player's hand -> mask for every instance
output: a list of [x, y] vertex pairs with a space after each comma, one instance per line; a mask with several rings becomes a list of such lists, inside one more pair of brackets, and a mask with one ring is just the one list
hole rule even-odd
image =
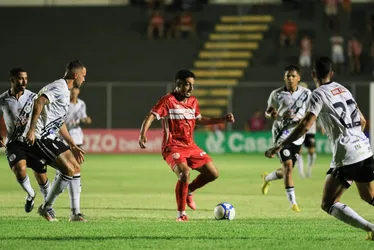
[[280, 151], [281, 147], [279, 146], [274, 147], [269, 149], [265, 152], [265, 156], [269, 158], [274, 158], [276, 154]]
[[277, 118], [278, 114], [278, 112], [276, 108], [272, 107], [271, 107], [266, 111], [269, 115], [270, 113], [270, 117], [275, 120]]
[[75, 158], [80, 165], [83, 164], [84, 160], [84, 155], [86, 152], [81, 148], [75, 145], [72, 145], [70, 148]]
[[225, 117], [224, 115], [222, 119], [227, 122], [234, 123], [235, 121], [234, 115], [232, 113], [228, 113], [230, 114], [226, 114]]
[[5, 147], [6, 149], [5, 141], [4, 143], [4, 138], [0, 136], [0, 147]]
[[87, 124], [91, 124], [92, 123], [92, 119], [89, 117], [87, 117], [83, 119], [82, 118], [81, 122]]
[[146, 145], [147, 139], [145, 135], [140, 135], [139, 138], [139, 144], [140, 148], [145, 149], [146, 147]]
[[30, 129], [27, 133], [26, 136], [26, 143], [30, 146], [32, 146], [35, 142], [35, 133], [34, 131]]

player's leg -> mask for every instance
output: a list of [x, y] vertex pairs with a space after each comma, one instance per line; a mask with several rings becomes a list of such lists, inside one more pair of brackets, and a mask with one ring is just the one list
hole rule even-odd
[[[302, 149], [300, 146], [299, 157], [297, 159], [296, 164], [298, 171], [301, 177], [303, 178], [305, 177], [304, 166], [303, 158], [302, 153]], [[304, 144], [305, 146], [305, 142], [304, 140]]]
[[200, 148], [196, 146], [195, 148], [191, 148], [189, 152], [188, 164], [191, 169], [196, 170], [200, 173], [189, 185], [189, 192], [187, 198], [187, 204], [190, 208], [194, 210], [196, 209], [196, 205], [193, 199], [193, 192], [198, 189], [204, 186], [208, 183], [213, 181], [218, 178], [219, 175], [218, 170], [209, 155]]
[[81, 184], [81, 180], [80, 165], [78, 164], [75, 168], [74, 174], [73, 178], [71, 182], [68, 186], [70, 202], [70, 205], [72, 213], [70, 217], [70, 221], [78, 221], [85, 222], [86, 220], [80, 210], [80, 204]]
[[307, 144], [308, 153], [307, 158], [307, 163], [308, 163], [306, 176], [309, 177], [311, 177], [312, 173], [312, 169], [314, 165], [317, 155], [316, 156], [315, 141], [315, 135], [313, 134], [309, 134], [309, 137], [305, 139], [308, 139]]
[[[45, 202], [39, 207], [38, 212], [40, 215], [49, 221], [56, 221], [55, 211], [52, 208], [52, 206], [59, 194], [68, 186], [71, 181], [74, 174], [75, 165], [73, 161], [73, 164], [70, 159], [74, 157], [68, 146], [64, 144], [61, 140], [57, 139], [53, 140], [49, 139], [41, 139], [36, 141], [33, 148], [34, 154], [46, 159], [48, 164], [59, 170], [60, 173], [56, 176], [52, 184], [51, 189], [46, 198]], [[79, 165], [76, 161], [74, 162]]]
[[368, 232], [374, 229], [374, 225], [370, 223], [363, 218], [352, 209], [346, 205], [340, 202], [340, 198], [349, 186], [348, 182], [344, 182], [343, 180], [338, 179], [332, 174], [327, 177], [324, 188], [322, 202], [321, 206], [324, 211], [333, 216], [339, 220], [344, 222], [354, 227], [359, 228]]
[[269, 187], [272, 181], [280, 179], [283, 179], [284, 174], [283, 173], [283, 168], [279, 168], [270, 173], [264, 172], [263, 172], [261, 176], [262, 180], [262, 184], [261, 188], [262, 194], [266, 195], [268, 193]]
[[216, 167], [213, 162], [210, 161], [201, 167], [196, 169], [200, 174], [189, 184], [188, 189], [187, 204], [190, 208], [194, 210], [196, 209], [196, 205], [193, 199], [193, 192], [198, 189], [215, 180], [219, 177], [219, 173], [217, 168]]
[[292, 210], [296, 212], [300, 212], [300, 210], [297, 204], [296, 199], [294, 184], [292, 176], [293, 169], [294, 163], [295, 162], [291, 159], [290, 159], [283, 162], [284, 184], [286, 192], [286, 195], [289, 202]]
[[27, 160], [27, 164], [29, 168], [33, 169], [34, 175], [35, 178], [39, 186], [40, 192], [41, 192], [43, 196], [43, 200], [45, 200], [51, 188], [51, 185], [48, 179], [47, 172], [47, 165], [43, 163], [39, 160], [35, 158], [28, 155]]
[[190, 169], [186, 162], [182, 162], [184, 163], [176, 163], [173, 170], [176, 175], [177, 175], [178, 179], [175, 189], [176, 198], [177, 206], [177, 221], [186, 221], [188, 220], [186, 214], [186, 207], [188, 191], [188, 186], [190, 175]]
[[31, 185], [29, 175], [28, 177], [26, 169], [27, 167], [27, 155], [26, 150], [27, 146], [20, 142], [14, 142], [7, 145], [6, 154], [9, 164], [13, 173], [15, 174], [17, 181], [25, 192], [27, 193], [25, 205], [25, 212], [31, 212], [34, 206], [34, 201], [36, 193], [35, 192]]
[[43, 200], [45, 200], [51, 188], [51, 185], [49, 181], [46, 173], [39, 173], [35, 171], [34, 172], [34, 176], [39, 185], [40, 192], [41, 192], [43, 196]]
[[[356, 185], [360, 196], [362, 200], [363, 200], [374, 207], [374, 181], [369, 182], [365, 183], [360, 183], [356, 182]], [[368, 232], [368, 236], [365, 238], [368, 240], [374, 240], [374, 226], [371, 222], [371, 231]]]
[[29, 213], [33, 210], [34, 205], [34, 201], [36, 194], [34, 190], [31, 185], [29, 176], [27, 175], [26, 166], [26, 160], [21, 160], [17, 162], [12, 166], [12, 170], [16, 177], [17, 181], [25, 192], [27, 193], [27, 195], [25, 203], [25, 211]]

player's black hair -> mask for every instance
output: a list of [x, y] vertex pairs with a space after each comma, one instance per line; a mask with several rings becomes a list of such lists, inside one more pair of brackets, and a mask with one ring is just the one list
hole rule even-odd
[[76, 69], [81, 69], [85, 67], [83, 63], [79, 60], [72, 60], [74, 61], [70, 61], [66, 66], [66, 71], [74, 71]]
[[26, 71], [19, 67], [15, 67], [15, 68], [10, 69], [9, 74], [10, 77], [18, 77], [19, 73], [22, 72], [26, 72]]
[[296, 71], [299, 75], [300, 71], [299, 67], [296, 66], [291, 64], [291, 65], [286, 66], [284, 69], [285, 72], [290, 71]]
[[180, 83], [185, 82], [185, 79], [188, 78], [194, 78], [195, 80], [195, 76], [194, 73], [188, 70], [180, 70], [176, 73], [175, 77], [175, 81], [176, 85], [180, 85]]
[[318, 79], [322, 79], [327, 77], [327, 76], [332, 70], [332, 61], [327, 57], [321, 57], [317, 59], [314, 64], [314, 70]]

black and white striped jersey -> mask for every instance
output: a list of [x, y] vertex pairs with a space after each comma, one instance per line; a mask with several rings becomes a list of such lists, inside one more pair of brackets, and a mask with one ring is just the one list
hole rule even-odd
[[[285, 86], [274, 90], [270, 95], [268, 101], [268, 108], [273, 107], [277, 109], [278, 113], [277, 119], [273, 123], [272, 129], [273, 141], [275, 145], [283, 141], [293, 130], [298, 124], [300, 120], [304, 117], [309, 100], [311, 95], [311, 91], [309, 89], [302, 86], [298, 86], [297, 90], [293, 93], [289, 92]], [[305, 136], [300, 138], [293, 142], [296, 145], [301, 145], [305, 138]], [[287, 118], [286, 116], [287, 112], [291, 114], [292, 118]]]
[[0, 95], [0, 107], [3, 114], [4, 119], [6, 127], [7, 135], [7, 143], [20, 139], [20, 137], [25, 137], [30, 125], [31, 118], [31, 114], [33, 109], [33, 105], [37, 95], [29, 90], [25, 89], [23, 93], [18, 100], [13, 96], [10, 95], [10, 90], [5, 92]]
[[38, 96], [44, 95], [49, 99], [49, 104], [45, 105], [37, 123], [36, 134], [36, 138], [49, 138], [54, 139], [61, 127], [65, 121], [67, 114], [69, 106], [70, 100], [70, 92], [68, 88], [67, 83], [64, 79], [59, 79], [47, 85], [39, 91]]
[[360, 112], [358, 108], [357, 104], [350, 91], [340, 84], [336, 82], [332, 82], [322, 85], [313, 91], [309, 107], [307, 111], [312, 113], [318, 117], [321, 125], [325, 131], [332, 145], [333, 157], [336, 167], [339, 167], [356, 163], [361, 161], [373, 155], [369, 140], [362, 131], [361, 126]]

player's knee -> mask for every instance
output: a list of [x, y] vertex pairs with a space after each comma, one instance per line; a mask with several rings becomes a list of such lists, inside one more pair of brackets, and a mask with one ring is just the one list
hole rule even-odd
[[368, 196], [361, 196], [361, 199], [371, 205], [374, 205], [374, 197]]
[[219, 176], [219, 173], [217, 169], [215, 169], [215, 170], [211, 172], [211, 179], [212, 181], [216, 180]]
[[321, 206], [322, 210], [323, 210], [327, 213], [329, 213], [330, 210], [333, 204], [333, 203], [326, 201], [322, 200]]
[[80, 172], [80, 164], [76, 162], [76, 163], [73, 164], [74, 170], [74, 174], [79, 174]]
[[26, 166], [24, 165], [14, 165], [12, 168], [12, 170], [17, 177], [22, 175], [26, 175]]
[[179, 180], [183, 182], [188, 182], [189, 177], [190, 173], [189, 169], [183, 169], [179, 174]]

